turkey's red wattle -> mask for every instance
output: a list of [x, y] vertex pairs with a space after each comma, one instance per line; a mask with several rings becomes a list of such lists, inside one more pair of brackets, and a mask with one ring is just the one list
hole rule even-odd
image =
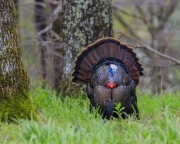
[[108, 82], [106, 86], [106, 87], [110, 89], [110, 88], [113, 89], [111, 88], [116, 88], [116, 83], [114, 82]]

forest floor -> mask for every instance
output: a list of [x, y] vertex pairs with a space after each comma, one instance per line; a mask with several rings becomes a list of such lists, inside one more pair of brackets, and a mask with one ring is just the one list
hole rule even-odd
[[140, 112], [140, 120], [135, 120], [131, 118], [125, 120], [119, 119], [104, 120], [98, 115], [96, 110], [93, 114], [89, 112], [89, 102], [88, 98], [84, 98], [83, 92], [81, 92], [77, 98], [71, 98], [67, 97], [63, 99], [56, 96], [55, 93], [49, 90], [43, 90], [39, 88], [30, 93], [38, 118], [38, 122], [31, 120], [15, 120], [15, 123], [7, 124], [9, 123], [0, 123], [0, 143], [3, 144], [7, 143], [8, 144], [23, 144], [27, 143], [44, 144], [110, 144], [172, 144], [179, 144], [180, 140], [180, 92], [163, 94], [162, 95], [154, 96], [145, 95], [138, 92], [138, 104]]

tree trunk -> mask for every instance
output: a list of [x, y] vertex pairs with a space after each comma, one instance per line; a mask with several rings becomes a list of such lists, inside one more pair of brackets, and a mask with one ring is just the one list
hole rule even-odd
[[[65, 51], [64, 61], [63, 74], [66, 79], [64, 81], [61, 85], [61, 87], [67, 84], [64, 82], [69, 83], [70, 77], [69, 79], [70, 74], [72, 71], [73, 62], [75, 58], [76, 55], [85, 47], [89, 44], [96, 41], [97, 39], [105, 37], [112, 37], [112, 14], [111, 1], [109, 0], [90, 0], [86, 1], [82, 0], [76, 1], [78, 0], [62, 0], [62, 4], [63, 28], [64, 51]], [[68, 87], [69, 89], [69, 86], [65, 86]]]
[[[41, 30], [45, 29], [45, 28], [47, 25], [46, 19], [46, 15], [45, 8], [44, 9], [43, 4], [44, 0], [35, 0], [35, 23], [37, 32], [41, 31]], [[44, 43], [44, 40], [45, 42], [47, 38], [47, 34], [45, 31], [43, 34], [39, 35], [39, 44], [41, 56], [40, 60], [41, 59], [42, 72], [42, 76], [44, 80], [43, 85], [43, 89], [45, 85], [45, 81], [47, 77], [46, 59], [45, 56], [46, 50], [46, 46], [42, 43]]]
[[[63, 58], [62, 37], [62, 14], [60, 10], [61, 8], [59, 4], [60, 4], [60, 0], [49, 1], [41, 0], [35, 0], [35, 23], [37, 32], [43, 30], [47, 27], [51, 25], [53, 26], [50, 28], [45, 32], [39, 36], [39, 40], [40, 46], [39, 44], [41, 55], [41, 59], [42, 73], [44, 81], [43, 87], [48, 83], [58, 91], [58, 90], [62, 76]], [[47, 20], [50, 20], [48, 25]]]
[[31, 118], [31, 114], [35, 120], [37, 118], [30, 99], [28, 94], [29, 88], [28, 89], [29, 84], [29, 80], [26, 73], [23, 68], [23, 64], [22, 62], [20, 49], [16, 25], [16, 15], [13, 0], [1, 0], [0, 3], [0, 115], [0, 119], [3, 121], [11, 121], [13, 117], [14, 118], [25, 118], [23, 119]]
[[[52, 26], [52, 30], [50, 34], [50, 36], [53, 40], [54, 45], [53, 50], [54, 54], [53, 55], [54, 74], [54, 87], [57, 92], [59, 91], [60, 82], [62, 78], [63, 71], [62, 66], [63, 68], [63, 60], [64, 62], [63, 55], [63, 50], [62, 33], [62, 11], [59, 11], [56, 15], [56, 19], [53, 21]], [[51, 6], [54, 12], [56, 10], [59, 8], [62, 8], [59, 4], [61, 0], [57, 0], [53, 2], [57, 2], [57, 4], [55, 4], [51, 3]], [[53, 32], [58, 36], [53, 36], [52, 32]]]
[[72, 63], [75, 57], [84, 47], [100, 38], [107, 37], [111, 37], [112, 35], [112, 16], [111, 1], [109, 0], [92, 0], [86, 1], [80, 0], [80, 3], [79, 1], [69, 0], [62, 0], [63, 20], [63, 27], [64, 37], [65, 49], [66, 53], [65, 58], [64, 73], [65, 75], [71, 73], [72, 67]]

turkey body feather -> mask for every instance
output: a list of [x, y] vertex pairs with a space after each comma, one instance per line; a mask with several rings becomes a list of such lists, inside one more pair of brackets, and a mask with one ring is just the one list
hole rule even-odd
[[111, 116], [118, 117], [116, 113], [114, 113], [114, 108], [116, 104], [121, 103], [121, 107], [124, 107], [122, 117], [126, 117], [129, 114], [135, 113], [135, 116], [138, 118], [139, 111], [137, 105], [137, 100], [135, 92], [137, 86], [139, 82], [139, 77], [143, 75], [143, 70], [142, 65], [137, 61], [139, 60], [136, 56], [136, 52], [133, 52], [132, 48], [124, 44], [122, 44], [117, 40], [113, 38], [107, 37], [109, 38], [103, 38], [88, 46], [80, 53], [77, 56], [75, 60], [74, 71], [72, 72], [73, 80], [71, 81], [84, 84], [88, 85], [87, 86], [87, 94], [91, 104], [91, 109], [99, 107], [100, 109], [100, 113], [105, 117], [109, 119]]

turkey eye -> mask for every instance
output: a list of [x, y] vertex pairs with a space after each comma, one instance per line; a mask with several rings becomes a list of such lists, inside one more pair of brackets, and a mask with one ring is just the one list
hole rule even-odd
[[123, 84], [127, 86], [128, 85], [130, 84], [130, 80], [128, 75], [126, 74], [123, 79]]

